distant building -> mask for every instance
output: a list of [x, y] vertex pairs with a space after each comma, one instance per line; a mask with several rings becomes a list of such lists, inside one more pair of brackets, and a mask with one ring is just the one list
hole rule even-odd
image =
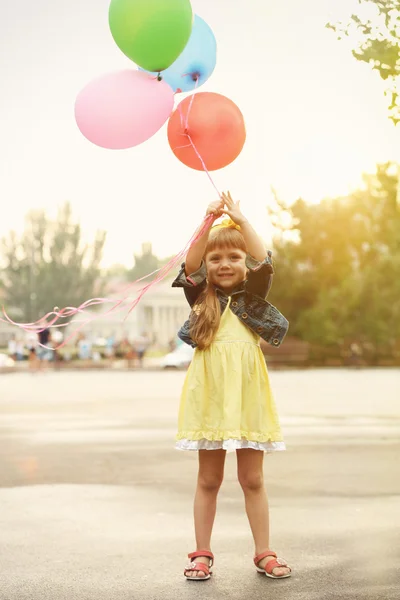
[[190, 309], [182, 290], [171, 288], [171, 281], [163, 282], [154, 285], [146, 292], [127, 318], [124, 320], [129, 311], [129, 308], [138, 296], [140, 291], [147, 283], [134, 284], [129, 288], [127, 283], [121, 284], [117, 294], [110, 295], [110, 299], [116, 303], [126, 295], [130, 297], [114, 310], [109, 312], [114, 303], [105, 304], [100, 313], [93, 310], [86, 310], [84, 315], [77, 315], [68, 328], [67, 335], [79, 327], [84, 321], [90, 320], [79, 330], [93, 338], [107, 338], [112, 336], [116, 339], [127, 337], [132, 341], [142, 333], [146, 333], [155, 344], [161, 346], [167, 346], [169, 341], [176, 337], [177, 332], [189, 315]]
[[[153, 285], [144, 295], [128, 317], [124, 320], [132, 303], [139, 294], [140, 290], [148, 284], [146, 280], [138, 284], [131, 284], [124, 282], [113, 282], [111, 292], [105, 294], [113, 301], [106, 304], [98, 310], [88, 309], [83, 313], [76, 315], [69, 326], [57, 329], [67, 337], [76, 329], [93, 339], [113, 337], [117, 340], [127, 337], [132, 341], [145, 332], [154, 344], [167, 347], [169, 342], [176, 337], [177, 332], [189, 315], [190, 309], [182, 290], [171, 287], [172, 280], [170, 279]], [[13, 325], [0, 322], [0, 346], [5, 347], [12, 335], [20, 335], [25, 338], [25, 332]], [[111, 312], [112, 305], [126, 296], [130, 296], [121, 305]], [[75, 343], [77, 338], [73, 338], [70, 343]]]

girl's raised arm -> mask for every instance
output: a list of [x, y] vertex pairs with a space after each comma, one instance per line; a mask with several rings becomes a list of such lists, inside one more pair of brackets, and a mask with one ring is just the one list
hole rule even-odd
[[[200, 268], [201, 264], [207, 244], [212, 223], [211, 222], [209, 227], [190, 248], [187, 254], [185, 264], [185, 272], [186, 276], [196, 272]], [[219, 200], [211, 203], [207, 208], [206, 215], [213, 214], [217, 219], [222, 213], [222, 209], [224, 205], [224, 200]]]
[[267, 255], [267, 252], [261, 239], [242, 213], [240, 209], [240, 201], [234, 202], [229, 192], [225, 193], [222, 193], [223, 202], [227, 205], [223, 212], [228, 214], [235, 223], [240, 226], [242, 234], [246, 244], [248, 254], [258, 261], [264, 261]]

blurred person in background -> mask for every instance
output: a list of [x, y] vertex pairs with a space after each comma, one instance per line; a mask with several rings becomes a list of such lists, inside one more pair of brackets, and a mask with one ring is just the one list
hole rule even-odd
[[142, 334], [136, 339], [134, 344], [136, 353], [137, 355], [139, 366], [141, 369], [143, 366], [143, 360], [146, 352], [150, 344], [150, 340], [146, 332], [142, 332]]
[[13, 335], [8, 342], [8, 356], [14, 360], [16, 360], [17, 350], [17, 344], [15, 335]]
[[38, 372], [38, 358], [36, 352], [37, 347], [38, 343], [38, 336], [36, 332], [31, 332], [27, 334], [25, 345], [28, 351], [29, 370], [32, 372]]
[[36, 355], [38, 360], [36, 364], [39, 371], [43, 371], [47, 369], [48, 364], [53, 358], [54, 351], [49, 347], [51, 344], [51, 333], [49, 328], [46, 328], [38, 333], [38, 343], [36, 347]]

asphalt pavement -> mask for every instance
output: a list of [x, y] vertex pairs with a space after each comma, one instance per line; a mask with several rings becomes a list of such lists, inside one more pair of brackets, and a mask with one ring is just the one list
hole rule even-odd
[[276, 600], [399, 600], [400, 594], [400, 369], [325, 369], [301, 371], [271, 371], [271, 377], [288, 451], [265, 456], [265, 477], [271, 512], [271, 546], [293, 566], [293, 577], [277, 582], [255, 572], [252, 561], [254, 547], [244, 508], [243, 494], [236, 479], [236, 453], [227, 454], [225, 480], [220, 492], [213, 538], [214, 574], [209, 582], [189, 582], [182, 577], [188, 551], [194, 550], [192, 508], [197, 470], [197, 453], [178, 452], [173, 448], [179, 397], [185, 372], [51, 372], [40, 374], [19, 373], [0, 376], [0, 600], [164, 600], [272, 598]]

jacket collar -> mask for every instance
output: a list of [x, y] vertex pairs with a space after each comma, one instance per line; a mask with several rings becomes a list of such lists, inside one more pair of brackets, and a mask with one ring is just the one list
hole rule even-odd
[[246, 281], [244, 281], [239, 284], [228, 294], [223, 290], [217, 287], [215, 287], [217, 294], [227, 298], [230, 296], [236, 295], [245, 291], [245, 289]]

